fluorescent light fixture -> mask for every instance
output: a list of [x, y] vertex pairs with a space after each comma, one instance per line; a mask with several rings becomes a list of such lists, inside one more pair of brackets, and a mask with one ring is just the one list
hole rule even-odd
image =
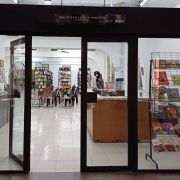
[[142, 6], [149, 0], [143, 0], [140, 4], [140, 6]]
[[45, 0], [45, 4], [51, 4], [51, 0]]

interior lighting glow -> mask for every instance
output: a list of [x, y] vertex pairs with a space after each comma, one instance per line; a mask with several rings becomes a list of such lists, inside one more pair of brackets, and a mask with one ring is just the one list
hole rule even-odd
[[51, 0], [45, 0], [45, 4], [51, 4]]
[[140, 6], [142, 6], [149, 0], [143, 0], [140, 4]]

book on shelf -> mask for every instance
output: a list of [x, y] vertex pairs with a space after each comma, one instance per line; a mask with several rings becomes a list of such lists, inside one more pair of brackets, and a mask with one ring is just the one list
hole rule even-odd
[[180, 64], [179, 60], [166, 60], [166, 67], [169, 68], [180, 68], [180, 65], [179, 62]]
[[152, 122], [152, 126], [153, 130], [155, 133], [155, 134], [159, 135], [163, 134], [162, 128], [160, 122]]
[[159, 152], [164, 152], [165, 150], [165, 149], [163, 145], [159, 139], [153, 139], [151, 140], [154, 150], [154, 151]]
[[174, 85], [180, 85], [180, 75], [171, 75], [172, 81]]
[[172, 152], [176, 151], [175, 148], [174, 144], [172, 140], [173, 139], [167, 138], [163, 138], [162, 140], [164, 147], [167, 152]]
[[174, 128], [176, 130], [177, 134], [179, 134], [180, 136], [180, 123], [179, 123], [175, 125]]
[[180, 139], [178, 138], [176, 138], [174, 139], [176, 148], [179, 153], [180, 151]]
[[168, 134], [175, 135], [175, 133], [173, 125], [171, 122], [166, 122], [168, 123], [164, 123], [164, 126]]
[[167, 95], [170, 102], [180, 102], [180, 99], [179, 92], [178, 88], [167, 88]]
[[155, 118], [165, 118], [165, 116], [164, 107], [159, 105], [158, 106], [158, 107], [156, 111], [153, 111], [152, 116]]
[[155, 60], [153, 61], [154, 63], [154, 68], [166, 68], [166, 60]]
[[166, 72], [165, 71], [161, 71], [159, 72], [154, 72], [154, 77], [156, 86], [157, 85], [169, 85], [169, 83]]
[[168, 118], [171, 118], [175, 119], [179, 117], [179, 108], [175, 106], [171, 105], [170, 105], [166, 107], [166, 111], [167, 111]]

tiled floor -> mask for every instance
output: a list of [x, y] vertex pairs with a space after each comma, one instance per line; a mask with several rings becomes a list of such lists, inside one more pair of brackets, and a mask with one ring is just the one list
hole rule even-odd
[[[80, 172], [80, 102], [77, 106], [71, 107], [61, 107], [59, 104], [55, 107], [48, 107], [42, 108], [33, 107], [32, 110], [31, 143], [31, 172]], [[88, 166], [110, 166], [127, 165], [127, 143], [107, 143], [93, 142], [87, 130], [87, 160]], [[8, 124], [0, 128], [0, 170], [7, 170], [5, 169], [18, 170], [22, 168], [11, 159], [8, 156], [8, 142], [9, 138], [8, 133]], [[23, 112], [22, 103], [17, 102], [15, 108], [15, 122], [14, 131], [13, 152], [16, 154], [22, 154], [23, 140]], [[165, 153], [153, 153], [153, 157], [157, 162], [160, 169], [180, 169], [180, 158], [179, 153]], [[150, 160], [145, 160], [145, 154], [149, 152], [149, 143], [139, 143], [139, 159], [138, 163], [139, 169], [155, 169], [155, 164]]]

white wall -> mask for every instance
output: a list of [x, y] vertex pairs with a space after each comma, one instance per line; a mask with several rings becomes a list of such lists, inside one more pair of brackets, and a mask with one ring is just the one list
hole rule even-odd
[[[4, 35], [0, 35], [0, 59], [3, 60], [4, 60], [4, 66], [5, 64], [5, 36]], [[0, 86], [3, 91], [4, 89], [4, 83], [0, 83]]]
[[174, 39], [150, 38], [139, 38], [138, 43], [138, 56], [140, 63], [140, 67], [143, 67], [144, 69], [144, 76], [142, 76], [143, 92], [143, 96], [148, 96], [149, 94], [149, 82], [150, 68], [151, 52], [180, 52], [180, 39]]

